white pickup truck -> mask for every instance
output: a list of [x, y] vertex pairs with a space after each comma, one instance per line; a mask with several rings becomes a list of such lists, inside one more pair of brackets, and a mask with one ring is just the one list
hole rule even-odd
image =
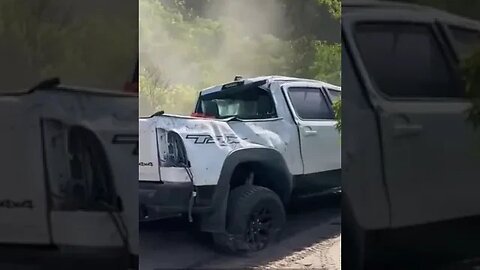
[[[437, 249], [441, 257], [445, 257], [447, 247], [457, 254], [479, 250], [478, 231], [462, 238], [466, 218], [478, 217], [480, 213], [479, 178], [480, 164], [478, 143], [480, 132], [467, 118], [467, 112], [473, 105], [466, 94], [464, 81], [459, 72], [462, 61], [470, 57], [476, 49], [480, 49], [480, 23], [427, 7], [378, 1], [342, 1], [342, 75], [344, 91], [342, 98], [342, 194], [345, 204], [342, 208], [342, 255], [345, 269], [368, 269], [371, 259], [387, 258], [376, 253], [386, 254], [388, 250], [405, 258], [403, 251], [434, 243], [424, 249], [432, 253]], [[393, 246], [402, 245], [403, 249], [387, 249], [387, 244]], [[467, 239], [471, 241], [477, 239], [472, 248], [468, 248]], [[447, 240], [449, 235], [456, 237], [452, 242]]]
[[30, 91], [0, 94], [0, 123], [3, 128], [0, 137], [1, 182], [0, 191], [0, 264], [21, 265], [35, 264], [33, 269], [82, 269], [95, 266], [104, 269], [136, 269], [138, 262], [138, 228], [137, 183], [130, 180], [137, 178], [138, 142], [138, 94], [132, 94], [59, 85], [59, 80], [46, 80]]
[[289, 77], [270, 76], [245, 79], [239, 79], [227, 84], [215, 86], [201, 91], [193, 117], [159, 114], [139, 119], [140, 152], [139, 163], [140, 198], [140, 221], [154, 220], [177, 214], [187, 214], [190, 220], [197, 221], [201, 231], [213, 233], [215, 242], [226, 251], [237, 252], [247, 252], [261, 250], [277, 236], [285, 221], [284, 205], [295, 197], [334, 192], [340, 189], [341, 150], [339, 133], [336, 129], [332, 102], [340, 97], [340, 87], [318, 81]]

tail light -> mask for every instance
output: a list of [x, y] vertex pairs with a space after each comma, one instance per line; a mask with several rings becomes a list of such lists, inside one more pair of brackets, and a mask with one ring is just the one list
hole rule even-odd
[[191, 114], [192, 117], [207, 118], [215, 118], [212, 116], [210, 116], [203, 113], [197, 113], [195, 112]]
[[185, 146], [179, 134], [171, 131], [167, 131], [159, 128], [160, 138], [159, 150], [160, 154], [160, 167], [181, 167], [188, 166], [189, 164], [186, 151]]

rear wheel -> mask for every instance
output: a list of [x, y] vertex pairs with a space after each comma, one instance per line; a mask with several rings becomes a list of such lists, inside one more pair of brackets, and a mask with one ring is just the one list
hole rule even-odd
[[227, 212], [227, 234], [214, 234], [214, 240], [217, 246], [222, 250], [231, 253], [247, 253], [259, 251], [265, 248], [278, 238], [279, 234], [285, 223], [285, 212], [283, 204], [278, 195], [268, 188], [251, 185], [245, 185], [234, 189], [230, 194]]

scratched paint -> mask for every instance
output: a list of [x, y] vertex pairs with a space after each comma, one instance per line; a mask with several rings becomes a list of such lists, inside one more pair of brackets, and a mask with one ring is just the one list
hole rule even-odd
[[[286, 160], [295, 158], [288, 149], [292, 141], [296, 139], [296, 127], [281, 119], [274, 121], [226, 121], [215, 119], [208, 119], [171, 115], [167, 115], [140, 119], [140, 161], [146, 163], [154, 161], [158, 163], [155, 140], [152, 136], [159, 136], [159, 130], [172, 131], [179, 134], [185, 146], [188, 158], [191, 164], [190, 168], [196, 186], [217, 184], [225, 158], [235, 150], [249, 148], [269, 148], [277, 150]], [[140, 165], [140, 175], [153, 174], [159, 174], [157, 178], [142, 179], [152, 181], [158, 181], [161, 175], [167, 177], [167, 173], [160, 173], [171, 168], [150, 168]], [[169, 182], [191, 181], [185, 177], [187, 171], [177, 171], [177, 175], [168, 172], [169, 179], [160, 179], [164, 181]], [[298, 152], [298, 146], [293, 150]], [[151, 136], [145, 138], [141, 136]]]

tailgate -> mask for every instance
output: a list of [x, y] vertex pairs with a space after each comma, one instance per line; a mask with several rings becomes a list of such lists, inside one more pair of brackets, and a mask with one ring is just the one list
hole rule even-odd
[[140, 119], [139, 122], [139, 181], [160, 181], [160, 173], [157, 147], [157, 143], [155, 123], [152, 119]]
[[191, 182], [193, 177], [189, 172], [190, 163], [188, 160], [185, 146], [182, 139], [179, 134], [174, 131], [165, 129], [165, 125], [158, 116], [150, 118], [139, 118], [139, 181], [160, 182], [164, 183], [167, 182], [178, 183]]

